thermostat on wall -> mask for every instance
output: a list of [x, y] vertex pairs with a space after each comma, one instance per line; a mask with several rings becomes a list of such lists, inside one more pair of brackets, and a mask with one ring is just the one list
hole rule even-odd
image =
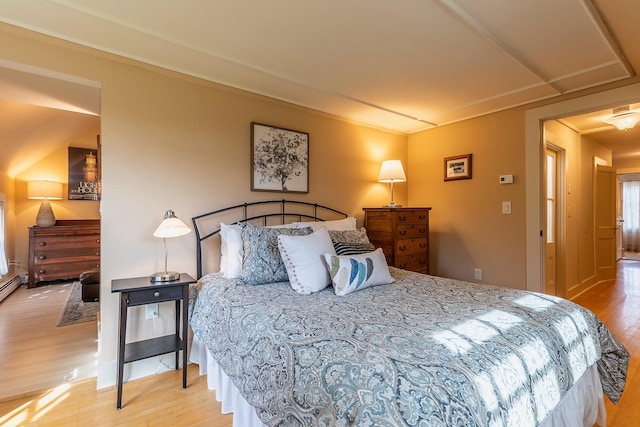
[[499, 183], [502, 184], [512, 184], [513, 182], [513, 175], [511, 174], [507, 175], [503, 175], [499, 176]]

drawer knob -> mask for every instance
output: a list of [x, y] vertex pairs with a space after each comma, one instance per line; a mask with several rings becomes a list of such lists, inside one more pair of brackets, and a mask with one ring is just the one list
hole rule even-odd
[[399, 247], [399, 250], [402, 251], [406, 250], [406, 245], [403, 245]]
[[420, 215], [419, 217], [421, 220], [426, 219], [426, 215]]
[[401, 215], [398, 217], [400, 221], [406, 221], [406, 217], [405, 215]]
[[47, 271], [43, 269], [42, 269], [37, 273], [42, 274], [43, 274]]
[[426, 243], [420, 243], [420, 248], [425, 248], [426, 247]]
[[96, 243], [100, 243], [100, 239], [96, 239]]
[[160, 295], [161, 294], [157, 291], [153, 293], [155, 294], [154, 295], [155, 297], [159, 297]]
[[47, 256], [41, 255], [37, 258], [40, 260], [43, 260], [47, 258], [45, 257]]
[[400, 236], [402, 236], [406, 235], [406, 230], [400, 230], [399, 233]]
[[419, 230], [421, 234], [427, 233], [426, 232], [426, 228], [422, 228]]
[[46, 242], [39, 242], [39, 246], [45, 246], [46, 244]]

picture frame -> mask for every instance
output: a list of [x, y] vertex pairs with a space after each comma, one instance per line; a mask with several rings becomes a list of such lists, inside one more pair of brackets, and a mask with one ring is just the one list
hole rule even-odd
[[470, 179], [472, 178], [472, 154], [466, 154], [462, 155], [454, 156], [444, 158], [444, 181]]
[[68, 200], [81, 200], [96, 201], [100, 200], [100, 174], [97, 149], [92, 149], [69, 147], [68, 150]]
[[292, 193], [308, 193], [309, 189], [309, 133], [258, 123], [252, 121], [251, 126], [251, 191], [287, 192]]

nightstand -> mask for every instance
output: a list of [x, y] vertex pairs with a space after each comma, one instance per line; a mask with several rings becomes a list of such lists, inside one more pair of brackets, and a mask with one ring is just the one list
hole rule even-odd
[[[197, 282], [189, 274], [181, 273], [179, 279], [171, 282], [151, 282], [149, 276], [134, 278], [112, 280], [111, 287], [112, 293], [120, 292], [120, 305], [119, 335], [118, 354], [117, 379], [117, 409], [121, 409], [124, 364], [159, 355], [175, 352], [176, 362], [176, 370], [179, 370], [179, 351], [183, 351], [183, 382], [182, 387], [187, 388], [187, 354], [186, 345], [188, 334], [188, 310], [189, 284]], [[164, 302], [175, 301], [175, 334], [158, 337], [137, 342], [125, 343], [128, 307]], [[181, 300], [183, 306], [181, 323], [181, 313], [180, 304]], [[182, 325], [182, 339], [180, 335], [180, 325]]]

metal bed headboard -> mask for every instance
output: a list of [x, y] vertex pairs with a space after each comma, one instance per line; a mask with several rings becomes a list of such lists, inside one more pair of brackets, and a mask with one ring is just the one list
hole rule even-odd
[[[274, 200], [250, 202], [227, 207], [192, 217], [192, 221], [196, 237], [197, 275], [198, 280], [202, 276], [203, 264], [203, 245], [204, 241], [220, 233], [220, 222], [231, 224], [242, 222], [261, 223], [261, 225], [276, 225], [305, 220], [320, 221], [329, 220], [333, 218], [347, 218], [348, 214], [321, 204], [281, 199], [283, 200]], [[215, 217], [222, 218], [226, 216], [235, 218], [215, 221]]]

